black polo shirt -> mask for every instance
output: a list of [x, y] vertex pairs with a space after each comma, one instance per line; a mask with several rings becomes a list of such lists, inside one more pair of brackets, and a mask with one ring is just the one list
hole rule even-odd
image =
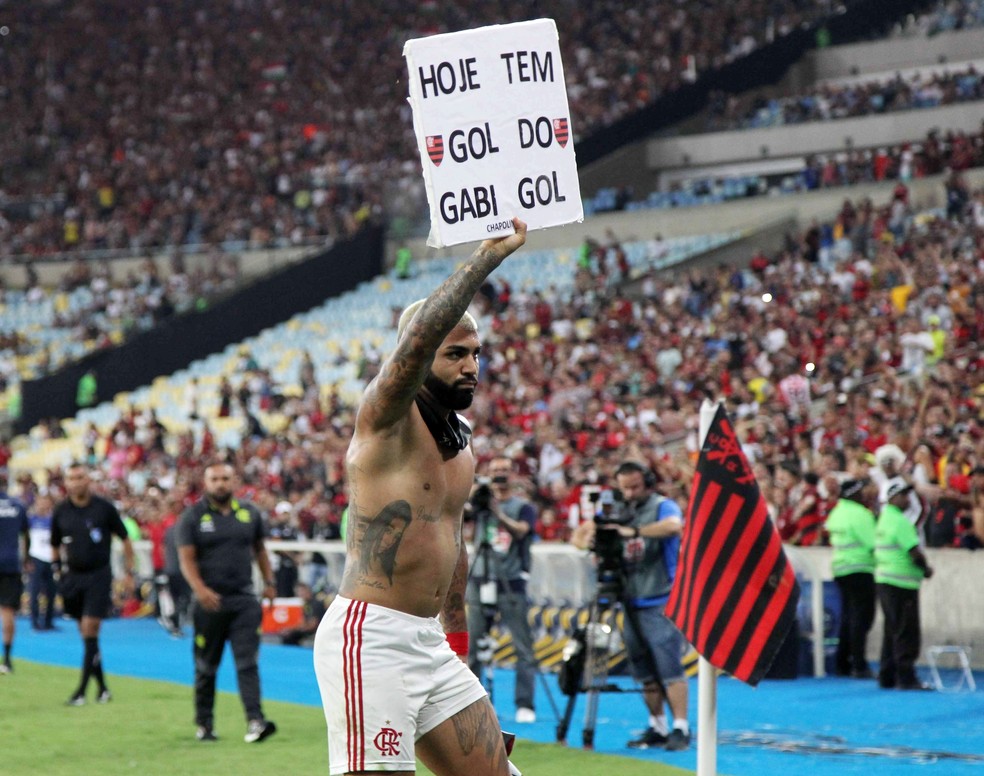
[[88, 503], [83, 507], [75, 505], [70, 499], [61, 503], [55, 508], [52, 519], [51, 542], [53, 548], [66, 547], [68, 569], [75, 572], [87, 572], [109, 567], [113, 534], [124, 540], [129, 537], [116, 506], [98, 495], [91, 495]]
[[265, 538], [261, 513], [252, 503], [232, 500], [230, 514], [224, 514], [212, 508], [207, 499], [203, 499], [184, 511], [175, 527], [177, 547], [194, 546], [200, 574], [205, 584], [221, 595], [253, 594], [252, 569], [255, 543]]

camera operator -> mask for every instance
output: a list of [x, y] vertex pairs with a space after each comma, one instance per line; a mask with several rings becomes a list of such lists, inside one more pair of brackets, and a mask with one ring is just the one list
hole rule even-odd
[[534, 505], [512, 492], [512, 461], [499, 456], [490, 462], [488, 468], [489, 483], [480, 482], [471, 499], [471, 517], [474, 521], [475, 557], [467, 588], [467, 615], [469, 635], [469, 667], [481, 677], [480, 645], [487, 636], [491, 622], [497, 612], [503, 625], [510, 630], [517, 657], [515, 691], [516, 723], [535, 723], [534, 696], [536, 664], [528, 615], [527, 583], [530, 569], [530, 548], [535, 532], [536, 511]]
[[[632, 674], [643, 686], [643, 696], [649, 711], [649, 726], [641, 736], [627, 743], [630, 748], [665, 747], [670, 750], [681, 750], [689, 747], [690, 735], [687, 716], [688, 688], [681, 660], [687, 646], [681, 633], [663, 613], [676, 571], [682, 525], [682, 512], [677, 504], [655, 492], [647, 481], [646, 468], [634, 461], [625, 461], [616, 469], [615, 480], [623, 501], [610, 516], [583, 523], [576, 529], [572, 542], [579, 547], [596, 549], [605, 543], [600, 532], [617, 532], [622, 544], [624, 636]], [[673, 729], [669, 730], [663, 708], [664, 700], [669, 704], [673, 717]]]

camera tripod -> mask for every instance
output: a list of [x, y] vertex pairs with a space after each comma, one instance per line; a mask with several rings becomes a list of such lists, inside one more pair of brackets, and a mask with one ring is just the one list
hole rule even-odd
[[585, 693], [587, 697], [582, 742], [584, 748], [593, 749], [599, 696], [603, 692], [622, 692], [623, 688], [608, 681], [609, 663], [612, 652], [616, 607], [622, 587], [620, 574], [616, 572], [607, 573], [599, 570], [598, 590], [589, 607], [587, 620], [583, 627], [576, 627], [573, 634], [564, 651], [564, 664], [561, 671], [567, 671], [567, 676], [561, 678], [562, 690], [569, 696], [563, 716], [556, 729], [556, 741], [565, 744], [578, 694]]
[[476, 535], [481, 536], [470, 568], [466, 587], [473, 582], [478, 586], [479, 600], [484, 624], [481, 638], [476, 641], [474, 658], [479, 667], [477, 673], [479, 679], [488, 692], [490, 700], [494, 703], [494, 676], [495, 644], [490, 631], [497, 612], [496, 607], [498, 596], [497, 590], [498, 584], [492, 573], [492, 549], [486, 535], [487, 515], [484, 521], [476, 522]]
[[600, 693], [642, 692], [643, 688], [626, 688], [607, 680], [616, 644], [614, 632], [618, 610], [622, 609], [625, 627], [636, 627], [633, 610], [623, 604], [624, 572], [620, 569], [601, 567], [598, 573], [597, 592], [589, 607], [588, 618], [584, 626], [576, 629], [564, 651], [564, 662], [560, 681], [563, 692], [569, 696], [565, 711], [556, 729], [556, 742], [565, 744], [578, 694], [583, 693], [587, 695], [582, 741], [583, 748], [593, 749]]
[[[478, 589], [483, 624], [481, 637], [476, 640], [474, 657], [477, 675], [488, 693], [490, 700], [494, 703], [494, 695], [496, 656], [498, 643], [492, 635], [491, 630], [499, 611], [499, 585], [492, 571], [492, 548], [489, 542], [484, 539], [477, 544], [474, 560], [469, 573], [469, 584], [475, 583]], [[555, 718], [560, 715], [548, 683], [539, 668], [534, 654], [535, 673], [539, 678], [543, 690], [553, 710]], [[483, 529], [481, 536], [486, 536]]]

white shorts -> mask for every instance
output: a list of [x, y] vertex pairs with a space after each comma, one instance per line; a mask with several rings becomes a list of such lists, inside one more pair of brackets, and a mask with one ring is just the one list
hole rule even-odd
[[314, 644], [314, 665], [327, 722], [330, 775], [361, 771], [415, 771], [415, 741], [461, 710], [488, 694], [477, 678], [449, 646], [443, 629], [437, 618], [423, 618], [373, 604], [336, 596], [319, 625]]

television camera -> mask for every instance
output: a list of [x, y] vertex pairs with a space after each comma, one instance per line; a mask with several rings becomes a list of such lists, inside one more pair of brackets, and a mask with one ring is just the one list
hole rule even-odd
[[588, 619], [584, 626], [576, 629], [564, 650], [559, 679], [561, 691], [569, 696], [566, 710], [557, 727], [556, 741], [565, 743], [577, 696], [582, 691], [588, 696], [582, 739], [584, 747], [592, 749], [600, 692], [625, 692], [621, 686], [608, 682], [609, 659], [615, 651], [615, 607], [621, 603], [626, 583], [623, 561], [623, 539], [618, 529], [631, 524], [633, 517], [619, 490], [605, 490], [588, 495], [594, 510], [595, 532], [591, 550], [596, 562], [596, 593], [589, 607]]

